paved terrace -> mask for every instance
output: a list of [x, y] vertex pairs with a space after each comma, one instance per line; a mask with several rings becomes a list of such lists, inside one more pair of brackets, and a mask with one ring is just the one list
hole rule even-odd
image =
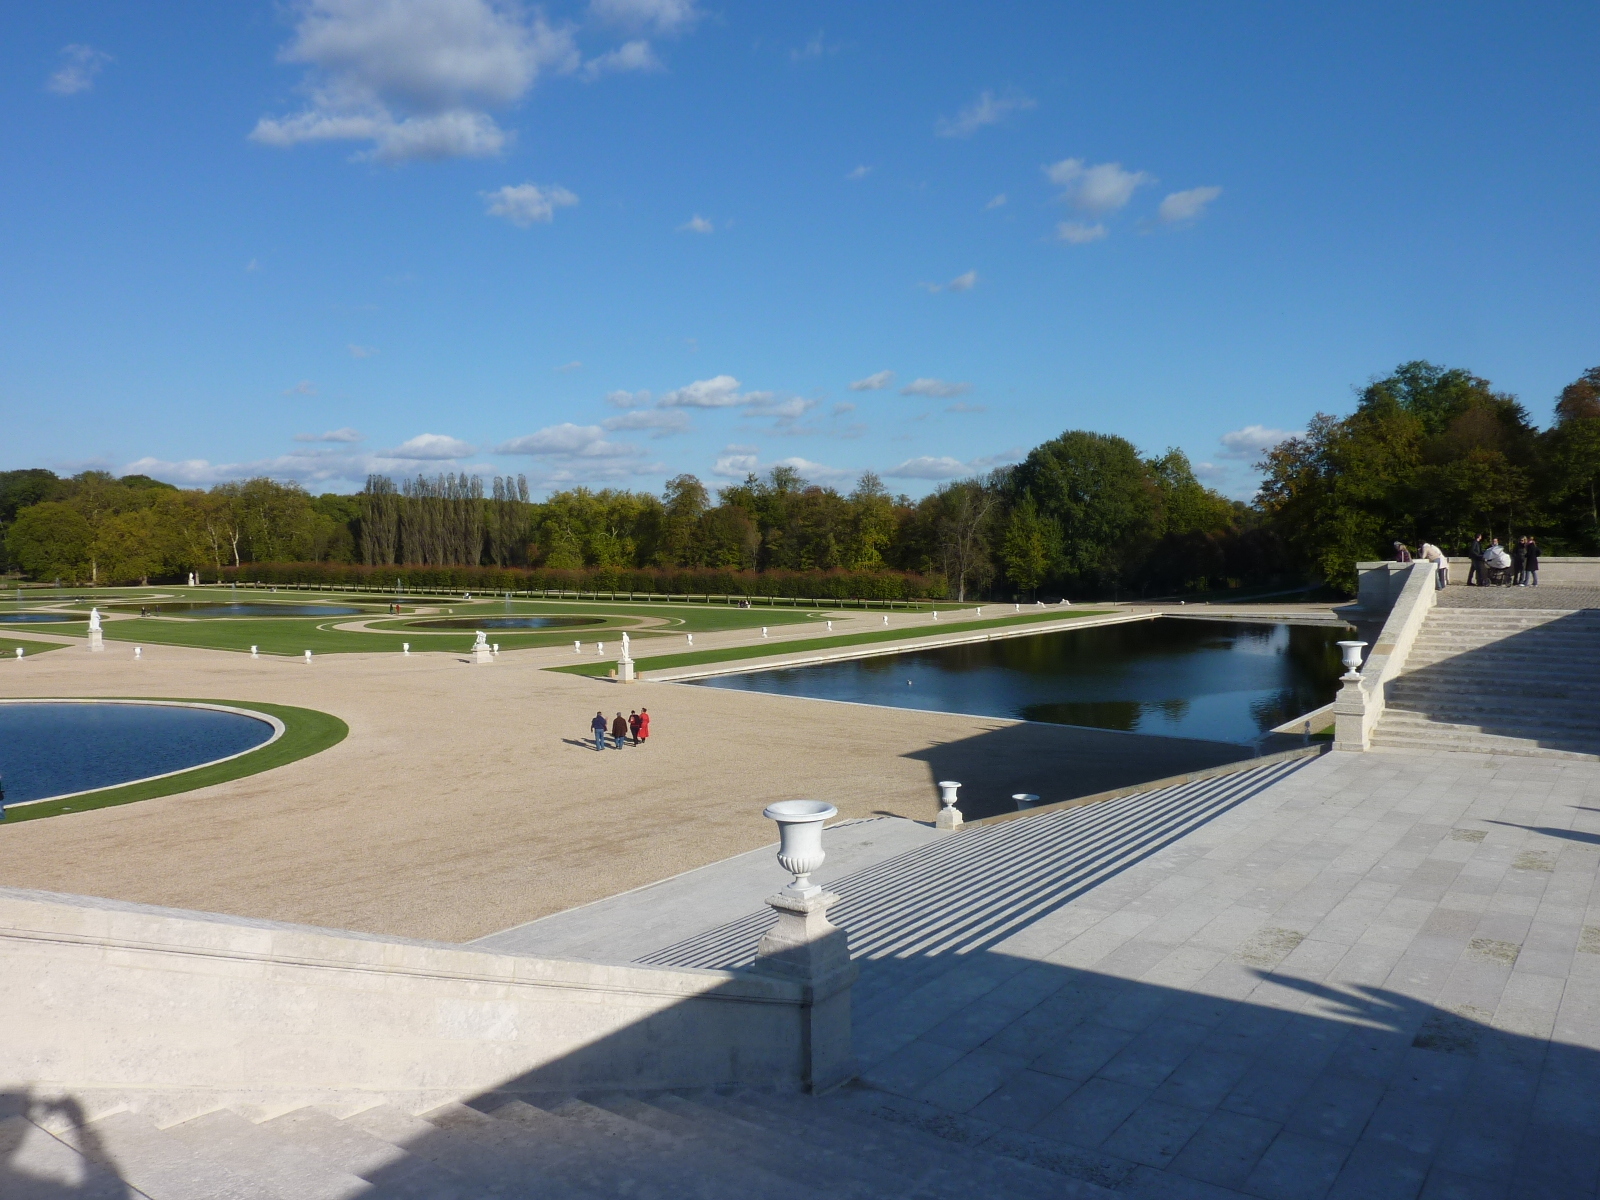
[[[1600, 1175], [1600, 764], [1459, 754], [1375, 752], [1262, 768], [1171, 790], [965, 831], [830, 882], [864, 972], [856, 989], [857, 1045], [866, 1086], [850, 1103], [1131, 1196], [1212, 1198], [1593, 1197]], [[639, 957], [645, 961], [706, 965], [743, 961], [766, 918], [754, 913]]]

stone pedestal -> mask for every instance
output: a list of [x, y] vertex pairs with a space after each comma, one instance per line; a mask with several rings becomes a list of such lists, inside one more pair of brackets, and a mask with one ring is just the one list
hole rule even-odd
[[636, 680], [636, 670], [634, 661], [630, 658], [625, 658], [618, 661], [616, 677], [620, 683], [630, 683]]
[[489, 646], [486, 644], [477, 644], [473, 650], [473, 660], [475, 664], [485, 664], [493, 662], [493, 656]]
[[802, 1072], [807, 1090], [816, 1093], [828, 1091], [854, 1078], [855, 1064], [851, 1044], [850, 989], [859, 972], [850, 956], [846, 932], [827, 921], [826, 910], [840, 897], [824, 892], [802, 897], [785, 890], [766, 900], [777, 916], [777, 923], [761, 940], [751, 970], [800, 983], [804, 989], [801, 1036]]
[[98, 629], [93, 629], [88, 631], [88, 649], [93, 652], [100, 652], [104, 651], [103, 637], [103, 632]]

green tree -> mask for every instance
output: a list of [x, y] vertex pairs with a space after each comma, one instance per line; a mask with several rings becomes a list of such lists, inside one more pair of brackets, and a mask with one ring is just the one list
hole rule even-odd
[[73, 505], [57, 501], [45, 501], [22, 509], [7, 531], [8, 556], [35, 580], [51, 580], [57, 578], [75, 583], [92, 579], [92, 545], [94, 533], [88, 520]]
[[1007, 576], [1018, 589], [1031, 597], [1050, 574], [1060, 551], [1060, 529], [1054, 522], [1041, 516], [1031, 494], [1024, 493], [1019, 503], [1014, 506], [1007, 520], [1000, 546], [1000, 558]]

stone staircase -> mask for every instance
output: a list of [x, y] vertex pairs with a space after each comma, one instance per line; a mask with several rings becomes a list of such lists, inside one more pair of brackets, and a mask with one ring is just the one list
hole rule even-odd
[[999, 1153], [965, 1144], [959, 1128], [919, 1127], [917, 1113], [865, 1088], [850, 1088], [829, 1096], [701, 1091], [624, 1095], [497, 1097], [439, 1107], [418, 1117], [386, 1104], [347, 1113], [310, 1105], [260, 1121], [227, 1108], [163, 1127], [148, 1114], [123, 1109], [86, 1121], [48, 1104], [35, 1104], [0, 1121], [0, 1194], [8, 1200], [339, 1200], [362, 1197], [402, 1200], [557, 1200], [621, 1197], [636, 1200], [784, 1200], [806, 1192], [860, 1200], [882, 1197], [970, 1200], [973, 1196], [1107, 1198], [1114, 1192], [1056, 1172], [1025, 1138], [1014, 1139]]
[[1589, 759], [1600, 757], [1600, 609], [1558, 610], [1440, 607], [1431, 611], [1408, 656], [1403, 673], [1390, 683], [1386, 707], [1372, 738], [1374, 746]]

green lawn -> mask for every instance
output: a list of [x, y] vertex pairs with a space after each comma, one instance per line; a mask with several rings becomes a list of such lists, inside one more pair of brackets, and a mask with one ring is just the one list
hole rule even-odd
[[0, 636], [0, 658], [11, 661], [15, 660], [17, 647], [24, 650], [24, 657], [30, 657], [53, 650], [61, 649], [71, 643], [48, 643], [19, 640]]
[[[834, 648], [898, 641], [1036, 623], [1042, 620], [1071, 620], [1107, 614], [1108, 610], [1049, 610], [1044, 614], [975, 621], [929, 622], [914, 629], [894, 628], [782, 643], [720, 648], [636, 659], [639, 671], [661, 670], [771, 656], [803, 653]], [[568, 666], [545, 668], [554, 671], [591, 677], [606, 677], [615, 667], [614, 661], [601, 661]]]
[[205, 698], [128, 697], [124, 699], [187, 699], [259, 711], [278, 718], [285, 724], [285, 732], [277, 741], [223, 763], [194, 769], [165, 778], [108, 788], [65, 799], [7, 808], [1, 830], [16, 822], [119, 805], [197, 789], [252, 775], [302, 759], [337, 744], [348, 735], [348, 727], [340, 718], [315, 710], [260, 702]]

